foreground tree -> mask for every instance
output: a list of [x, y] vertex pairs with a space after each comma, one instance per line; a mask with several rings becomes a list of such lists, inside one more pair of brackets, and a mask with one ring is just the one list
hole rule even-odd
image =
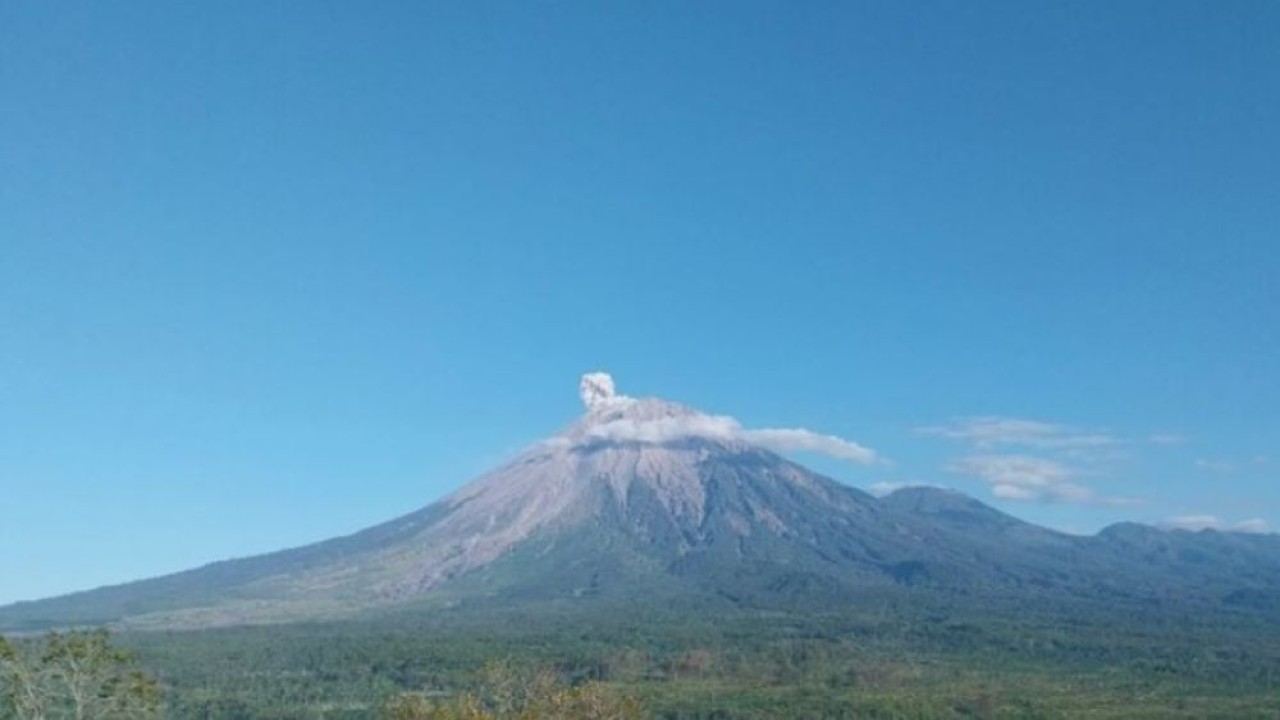
[[404, 693], [391, 698], [384, 707], [384, 717], [388, 720], [638, 720], [644, 716], [640, 704], [636, 699], [602, 683], [592, 682], [574, 687], [566, 687], [555, 674], [545, 670], [530, 673], [522, 672], [505, 662], [489, 664], [481, 674], [481, 686], [476, 694], [468, 693], [445, 700], [435, 699], [423, 693]]
[[154, 679], [135, 668], [132, 653], [113, 647], [106, 630], [49, 633], [41, 640], [12, 642], [0, 636], [0, 720], [131, 720], [150, 717], [158, 713], [161, 697], [160, 687]]

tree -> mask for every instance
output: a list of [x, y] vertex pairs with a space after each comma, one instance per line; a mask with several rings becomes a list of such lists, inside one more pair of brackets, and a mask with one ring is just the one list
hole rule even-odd
[[383, 715], [388, 720], [494, 720], [497, 716], [487, 711], [476, 697], [467, 693], [446, 703], [434, 702], [422, 693], [403, 693], [394, 697], [385, 705]]
[[402, 693], [391, 698], [384, 707], [383, 717], [389, 720], [639, 720], [644, 714], [637, 700], [602, 683], [591, 682], [575, 687], [566, 687], [556, 675], [548, 670], [522, 671], [506, 661], [487, 664], [481, 675], [481, 686], [477, 694], [463, 694], [444, 701], [434, 700], [424, 693]]
[[4, 637], [0, 635], [0, 718], [17, 718], [27, 720], [44, 720], [48, 715], [48, 698], [40, 691], [41, 679], [38, 669], [32, 667], [25, 655]]
[[0, 636], [0, 718], [19, 720], [131, 720], [153, 716], [158, 712], [161, 699], [160, 685], [152, 678], [134, 667], [134, 655], [112, 645], [107, 630], [51, 633], [41, 640], [14, 643]]
[[599, 682], [590, 682], [580, 686], [556, 690], [547, 698], [539, 699], [518, 716], [522, 720], [562, 719], [569, 720], [639, 720], [642, 716], [642, 708], [635, 698], [622, 694]]

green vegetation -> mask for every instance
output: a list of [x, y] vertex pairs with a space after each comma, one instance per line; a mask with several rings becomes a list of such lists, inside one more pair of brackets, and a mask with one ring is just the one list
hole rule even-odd
[[134, 658], [131, 653], [113, 647], [106, 630], [48, 634], [44, 639], [12, 642], [0, 637], [0, 718], [22, 720], [52, 720], [64, 718], [79, 720], [119, 720], [149, 717], [156, 714], [160, 706], [160, 688], [154, 679], [133, 667]]
[[477, 691], [446, 698], [439, 697], [439, 693], [421, 692], [400, 693], [392, 697], [383, 707], [383, 717], [389, 720], [640, 720], [645, 714], [637, 699], [601, 682], [593, 681], [576, 686], [567, 686], [559, 673], [546, 669], [529, 671], [507, 662], [491, 662], [481, 672], [481, 684]]
[[622, 606], [585, 613], [551, 604], [534, 610], [400, 615], [362, 623], [298, 625], [181, 633], [145, 633], [121, 637], [168, 686], [167, 717], [207, 720], [249, 718], [403, 719], [510, 718], [523, 709], [561, 708], [560, 719], [595, 716], [565, 714], [575, 698], [638, 702], [644, 717], [678, 720], [760, 718], [1274, 718], [1280, 711], [1280, 632], [1265, 618], [1162, 611], [1063, 615], [1038, 609], [991, 606], [984, 615], [941, 607], [868, 607], [856, 612], [799, 615], [745, 611], [714, 615], [679, 608], [661, 611]]

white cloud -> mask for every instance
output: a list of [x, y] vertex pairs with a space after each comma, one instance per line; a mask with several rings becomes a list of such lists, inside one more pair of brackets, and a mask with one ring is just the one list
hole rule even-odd
[[731, 417], [700, 414], [691, 414], [651, 419], [618, 418], [590, 426], [585, 433], [591, 438], [616, 442], [632, 442], [661, 444], [692, 437], [699, 437], [723, 440], [731, 440], [742, 431], [739, 423]]
[[737, 441], [781, 452], [811, 452], [863, 464], [874, 464], [882, 461], [874, 450], [850, 440], [801, 428], [778, 428], [746, 429], [735, 419], [726, 415], [691, 414], [647, 420], [617, 419], [591, 426], [587, 431], [587, 437], [617, 442], [635, 442], [661, 444], [689, 438], [706, 438], [723, 441]]
[[[733, 417], [687, 411], [651, 418], [622, 416], [589, 425], [584, 434], [589, 439], [660, 444], [688, 438], [707, 438], [723, 441], [734, 441], [782, 452], [810, 452], [868, 465], [885, 462], [874, 450], [851, 440], [802, 428], [772, 428], [746, 429]], [[617, 393], [611, 375], [597, 372], [584, 375], [580, 383], [580, 396], [590, 412], [641, 402]]]
[[958, 417], [943, 425], [918, 428], [918, 432], [922, 434], [963, 441], [981, 450], [990, 450], [1005, 446], [1017, 446], [1042, 449], [1076, 449], [1109, 447], [1121, 444], [1119, 439], [1107, 433], [1082, 430], [1068, 426], [1027, 419], [996, 416]]
[[1207, 529], [1220, 529], [1223, 525], [1223, 521], [1215, 515], [1184, 515], [1164, 519], [1159, 525], [1171, 529], [1178, 529], [1196, 531]]
[[1218, 459], [1207, 459], [1203, 458], [1195, 460], [1194, 464], [1197, 468], [1210, 472], [1226, 474], [1241, 471], [1246, 471], [1251, 467], [1260, 467], [1268, 464], [1268, 457], [1261, 455], [1256, 455], [1246, 460]]
[[1220, 473], [1232, 473], [1237, 469], [1237, 465], [1233, 462], [1225, 460], [1209, 459], [1198, 459], [1193, 462], [1197, 468], [1211, 472]]
[[951, 472], [979, 479], [987, 483], [993, 495], [1001, 499], [1021, 501], [1060, 502], [1100, 505], [1125, 505], [1136, 504], [1136, 500], [1099, 496], [1092, 489], [1076, 483], [1077, 471], [1058, 461], [1027, 455], [999, 455], [987, 454], [963, 457], [950, 463], [946, 468]]
[[867, 491], [871, 494], [877, 497], [883, 497], [891, 494], [899, 490], [909, 488], [939, 488], [943, 486], [927, 483], [911, 482], [881, 481], [874, 483], [867, 487]]
[[1134, 499], [1102, 496], [1079, 481], [1083, 476], [1096, 476], [1123, 456], [1117, 454], [1132, 444], [1110, 433], [1029, 419], [999, 416], [959, 417], [941, 425], [918, 428], [918, 433], [962, 442], [969, 446], [970, 455], [949, 462], [948, 471], [979, 479], [987, 483], [993, 496], [1006, 500], [1103, 505], [1131, 505], [1140, 503]]
[[1269, 525], [1264, 519], [1256, 518], [1230, 523], [1215, 515], [1207, 514], [1194, 514], [1168, 518], [1158, 523], [1162, 528], [1194, 531], [1211, 530], [1250, 533], [1265, 533], [1269, 531]]
[[1235, 523], [1233, 529], [1238, 532], [1255, 533], [1265, 533], [1269, 531], [1269, 525], [1265, 520], [1258, 518], [1254, 518]]
[[1155, 433], [1148, 436], [1148, 442], [1155, 445], [1181, 445], [1187, 442], [1186, 436], [1178, 433]]
[[790, 451], [813, 452], [844, 460], [865, 464], [872, 464], [879, 460], [877, 454], [871, 449], [850, 440], [801, 428], [765, 428], [752, 430], [741, 430], [740, 437], [745, 441], [778, 451]]

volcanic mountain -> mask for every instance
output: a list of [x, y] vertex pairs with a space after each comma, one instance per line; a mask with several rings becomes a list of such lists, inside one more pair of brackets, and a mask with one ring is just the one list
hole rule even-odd
[[[1179, 603], [1210, 607], [1233, 603], [1257, 612], [1276, 612], [1280, 595], [1280, 537], [1211, 532], [1168, 532], [1135, 524], [1114, 526], [1093, 537], [1072, 536], [1028, 524], [953, 491], [912, 487], [880, 499], [811, 471], [776, 454], [731, 420], [658, 399], [617, 396], [607, 375], [592, 374], [581, 383], [586, 413], [573, 424], [431, 506], [349, 536], [261, 556], [222, 562], [164, 577], [0, 608], [0, 629], [16, 630], [80, 624], [121, 624], [137, 627], [205, 626], [345, 617], [407, 606], [435, 608], [553, 602], [572, 606], [640, 597], [765, 608], [833, 608], [873, 597], [941, 596], [975, 602], [992, 597], [1090, 602]], [[842, 452], [870, 454], [866, 449], [845, 442]]]

